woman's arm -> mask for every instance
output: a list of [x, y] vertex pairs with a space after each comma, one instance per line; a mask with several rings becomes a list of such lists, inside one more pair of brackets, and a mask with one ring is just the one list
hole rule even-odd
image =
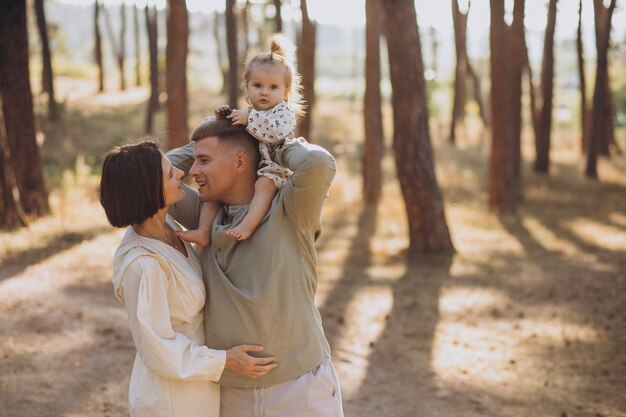
[[132, 335], [139, 356], [148, 369], [165, 378], [180, 380], [209, 380], [217, 382], [226, 366], [235, 370], [239, 369], [243, 375], [254, 377], [263, 375], [276, 366], [270, 364], [276, 358], [254, 358], [246, 353], [257, 349], [253, 346], [240, 346], [227, 350], [214, 350], [199, 344], [172, 328], [168, 300], [168, 273], [171, 273], [168, 266], [154, 257], [149, 255], [139, 257], [127, 270], [122, 283], [124, 298]]

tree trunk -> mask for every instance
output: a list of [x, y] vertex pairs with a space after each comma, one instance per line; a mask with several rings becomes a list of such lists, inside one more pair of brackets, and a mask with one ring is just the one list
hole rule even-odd
[[[13, 183], [12, 179], [14, 179], [11, 169], [10, 158], [5, 144], [6, 138], [1, 107], [0, 110], [0, 229], [12, 229], [18, 226], [26, 224], [21, 214], [13, 192]], [[0, 101], [0, 107], [2, 105]]]
[[300, 3], [302, 15], [302, 26], [300, 43], [298, 53], [298, 65], [300, 73], [302, 77], [303, 97], [307, 107], [306, 113], [298, 125], [298, 135], [312, 142], [311, 133], [312, 119], [316, 99], [314, 86], [315, 82], [315, 59], [316, 37], [316, 25], [309, 17], [307, 4], [307, 0], [301, 0]]
[[45, 15], [45, 10], [43, 0], [35, 0], [34, 4], [35, 8], [38, 30], [41, 42], [42, 64], [42, 90], [48, 94], [48, 117], [53, 121], [58, 120], [58, 112], [54, 89], [54, 82], [50, 48]]
[[273, 0], [273, 2], [275, 9], [274, 24], [275, 22], [275, 32], [282, 33], [283, 29], [282, 23], [281, 2], [281, 0]]
[[535, 142], [536, 148], [536, 157], [534, 167], [535, 172], [546, 173], [549, 171], [550, 159], [551, 137], [552, 113], [553, 82], [554, 72], [554, 35], [556, 20], [557, 4], [557, 0], [550, 0], [548, 8], [548, 18], [545, 35], [541, 80], [541, 106], [538, 112], [538, 135]]
[[[111, 47], [118, 69], [120, 77], [120, 89], [123, 90], [125, 89], [125, 82], [123, 69], [124, 65], [123, 58], [120, 58], [124, 42], [120, 38], [120, 44], [118, 47], [115, 37], [111, 23], [111, 20], [107, 9], [103, 4], [102, 11], [104, 16], [105, 24]], [[122, 4], [121, 8], [124, 9], [123, 4]]]
[[136, 86], [141, 86], [141, 55], [140, 42], [139, 19], [139, 13], [137, 5], [133, 5], [133, 22], [134, 34], [135, 56], [135, 82]]
[[188, 115], [186, 65], [188, 50], [188, 14], [185, 0], [168, 0], [167, 31], [166, 66], [167, 115], [168, 143], [169, 148], [180, 147], [188, 142], [188, 134], [187, 119]]
[[226, 0], [226, 23], [227, 43], [229, 67], [228, 80], [229, 104], [233, 109], [238, 107], [239, 86], [238, 79], [238, 65], [239, 67], [238, 55], [237, 22], [234, 9], [236, 4], [236, 0]]
[[483, 97], [481, 80], [479, 74], [473, 69], [473, 65], [467, 60], [467, 73], [472, 81], [474, 89], [474, 98], [476, 101], [479, 108], [479, 114], [484, 125], [486, 127], [490, 126], [489, 112], [486, 108], [485, 103]]
[[158, 59], [157, 36], [158, 32], [157, 27], [157, 15], [156, 6], [151, 7], [147, 5], [145, 7], [145, 16], [148, 39], [149, 55], [150, 81], [150, 96], [148, 101], [145, 131], [149, 133], [153, 132], [153, 121], [155, 112], [159, 110], [159, 76]]
[[0, 90], [7, 141], [20, 198], [21, 205], [25, 213], [37, 217], [49, 213], [48, 196], [45, 186], [38, 146], [36, 141], [34, 123], [33, 105], [29, 74], [28, 51], [28, 37], [26, 21], [26, 0], [13, 0], [0, 2]]
[[454, 250], [446, 221], [442, 194], [436, 178], [430, 137], [426, 87], [420, 40], [414, 2], [413, 0], [385, 0], [383, 4], [389, 57], [390, 76], [393, 94], [394, 141], [393, 145], [396, 162], [397, 173], [405, 203], [409, 227], [409, 253], [414, 254], [419, 252], [442, 251], [448, 252]]
[[452, 10], [455, 42], [456, 60], [454, 95], [451, 120], [449, 141], [455, 145], [455, 135], [456, 121], [464, 119], [464, 111], [466, 100], [466, 89], [467, 67], [468, 62], [466, 46], [467, 13], [462, 13], [459, 8], [458, 4], [458, 0], [452, 0]]
[[521, 188], [519, 136], [520, 126], [521, 73], [523, 58], [523, 33], [524, 1], [515, 0], [513, 25], [510, 29], [504, 21], [505, 8], [503, 0], [490, 0], [491, 18], [490, 34], [491, 56], [491, 100], [492, 144], [490, 153], [488, 186], [490, 206], [502, 214], [515, 214], [521, 196]]
[[120, 76], [120, 90], [125, 90], [126, 86], [125, 77], [125, 69], [126, 31], [126, 7], [124, 3], [120, 3], [120, 42], [117, 59]]
[[576, 40], [577, 54], [577, 59], [579, 78], [581, 105], [580, 103], [581, 133], [581, 149], [585, 152], [587, 148], [588, 138], [588, 122], [589, 112], [587, 104], [586, 91], [586, 85], [585, 66], [583, 45], [582, 36], [582, 0], [579, 0], [578, 19], [577, 36]]
[[102, 53], [102, 41], [99, 22], [100, 4], [100, 0], [95, 0], [94, 5], [94, 35], [95, 39], [94, 52], [94, 58], [96, 62], [98, 69], [98, 80], [99, 84], [98, 91], [100, 92], [104, 91], [104, 73]]
[[220, 36], [220, 28], [221, 24], [220, 13], [216, 11], [214, 14], [214, 26], [213, 24], [214, 32], [213, 31], [216, 47], [217, 57], [217, 61], [219, 66], [222, 77], [222, 89], [221, 94], [225, 95], [229, 91], [228, 86], [228, 68], [225, 64], [226, 59], [225, 55], [223, 48], [223, 40]]
[[585, 174], [588, 178], [597, 179], [597, 158], [599, 145], [602, 139], [608, 135], [605, 115], [603, 114], [606, 110], [606, 100], [608, 80], [608, 53], [612, 15], [617, 1], [612, 0], [608, 9], [604, 6], [602, 0], [594, 0], [596, 34], [597, 64], [595, 84], [592, 106], [589, 134], [589, 144], [587, 154], [587, 162]]
[[364, 198], [367, 203], [376, 204], [380, 198], [382, 186], [381, 162], [383, 151], [383, 129], [381, 107], [380, 78], [381, 80], [380, 60], [381, 0], [366, 0], [366, 54], [365, 77], [366, 81], [364, 99], [364, 124], [365, 140], [362, 164]]

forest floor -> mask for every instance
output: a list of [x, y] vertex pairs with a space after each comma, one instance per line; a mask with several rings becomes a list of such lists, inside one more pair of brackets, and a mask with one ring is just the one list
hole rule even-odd
[[[456, 249], [454, 256], [429, 255], [408, 259], [405, 212], [389, 154], [383, 163], [386, 179], [383, 198], [377, 209], [360, 204], [359, 138], [361, 121], [349, 103], [318, 105], [316, 138], [336, 155], [340, 168], [323, 215], [325, 230], [318, 244], [320, 280], [317, 299], [340, 378], [346, 417], [483, 416], [626, 417], [626, 161], [623, 155], [600, 163], [600, 183], [583, 178], [575, 143], [556, 134], [553, 164], [550, 176], [535, 175], [528, 164], [524, 166], [524, 203], [517, 217], [501, 218], [487, 209], [485, 192], [487, 135], [473, 128], [455, 149], [434, 135], [438, 178], [445, 196], [447, 219]], [[110, 228], [96, 199], [97, 178], [88, 175], [88, 161], [114, 141], [125, 142], [139, 128], [145, 95], [131, 90], [110, 103], [66, 95], [67, 127], [49, 128], [43, 157], [91, 145], [94, 152], [57, 179], [50, 198], [54, 215], [32, 223], [29, 228], [0, 234], [0, 415], [4, 417], [119, 417], [127, 415], [127, 388], [135, 353], [124, 311], [112, 295], [111, 258], [123, 232]], [[119, 129], [119, 135], [102, 144], [97, 132], [101, 129]], [[336, 115], [351, 114], [349, 126]]]

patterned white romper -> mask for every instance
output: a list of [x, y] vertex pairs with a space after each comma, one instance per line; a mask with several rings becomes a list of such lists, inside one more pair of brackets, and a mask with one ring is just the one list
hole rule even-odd
[[274, 148], [295, 131], [296, 119], [293, 111], [285, 102], [281, 102], [269, 110], [259, 111], [251, 108], [248, 119], [247, 131], [259, 141], [259, 150], [261, 154], [261, 159], [257, 173], [272, 180], [275, 186], [279, 189], [286, 184], [288, 178], [292, 175], [292, 171], [287, 168], [280, 165], [273, 161]]

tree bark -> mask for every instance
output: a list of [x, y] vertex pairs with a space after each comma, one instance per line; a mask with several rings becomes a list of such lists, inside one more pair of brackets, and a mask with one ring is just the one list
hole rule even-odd
[[362, 168], [364, 199], [368, 204], [376, 204], [380, 199], [382, 184], [381, 162], [383, 151], [383, 126], [382, 121], [380, 84], [381, 74], [380, 66], [381, 0], [366, 0], [366, 52], [365, 75], [366, 81], [364, 99], [364, 122], [365, 142], [363, 152]]
[[426, 87], [421, 47], [414, 2], [413, 0], [385, 0], [383, 4], [389, 57], [390, 74], [393, 96], [394, 139], [393, 146], [396, 162], [396, 168], [405, 204], [409, 227], [409, 254], [436, 251], [450, 252], [454, 250], [446, 221], [442, 193], [437, 183], [430, 137]]
[[606, 112], [608, 76], [608, 53], [612, 15], [616, 5], [616, 1], [612, 0], [608, 8], [604, 6], [602, 0], [594, 0], [596, 34], [597, 64], [595, 84], [592, 106], [589, 134], [589, 141], [587, 155], [587, 161], [585, 174], [588, 178], [597, 179], [597, 159], [599, 146], [602, 139], [608, 135], [605, 112]]
[[168, 144], [170, 149], [184, 145], [188, 142], [188, 128], [187, 124], [188, 108], [186, 65], [188, 50], [188, 14], [185, 0], [168, 0], [167, 30], [166, 67], [167, 114]]
[[[10, 230], [16, 227], [26, 225], [25, 221], [22, 216], [17, 202], [13, 193], [14, 178], [11, 168], [10, 157], [6, 148], [6, 137], [1, 107], [0, 109], [0, 229]], [[3, 106], [0, 100], [0, 107]]]
[[582, 0], [579, 0], [578, 19], [577, 35], [576, 39], [577, 55], [577, 62], [578, 66], [580, 95], [581, 102], [580, 106], [581, 130], [581, 148], [583, 152], [587, 150], [588, 136], [588, 125], [589, 111], [587, 103], [586, 90], [586, 83], [585, 68], [584, 53], [582, 37]]
[[316, 37], [316, 23], [311, 20], [308, 13], [307, 0], [301, 0], [300, 3], [302, 15], [302, 26], [300, 43], [298, 53], [298, 66], [302, 79], [303, 97], [307, 107], [306, 113], [298, 125], [298, 135], [312, 141], [311, 135], [312, 119], [316, 99], [315, 92], [315, 59]]
[[[120, 89], [123, 90], [125, 89], [125, 81], [123, 67], [124, 69], [124, 63], [123, 58], [120, 58], [121, 54], [122, 54], [121, 50], [123, 47], [124, 40], [120, 39], [120, 45], [117, 44], [111, 23], [111, 20], [107, 9], [103, 4], [102, 11], [104, 16], [105, 24], [111, 47], [118, 68], [120, 79]], [[120, 8], [124, 9], [123, 7]]]
[[236, 2], [235, 0], [226, 0], [226, 21], [227, 45], [229, 66], [228, 81], [229, 104], [233, 109], [238, 107], [239, 86], [238, 79], [238, 66], [239, 68], [238, 53], [237, 26], [237, 22], [234, 9]]
[[94, 51], [94, 58], [96, 62], [98, 69], [98, 91], [100, 92], [104, 91], [104, 73], [102, 53], [102, 39], [101, 35], [99, 22], [100, 6], [100, 0], [95, 0], [94, 5], [94, 36], [95, 40]]
[[479, 114], [484, 125], [486, 127], [490, 126], [489, 112], [484, 101], [482, 89], [482, 85], [479, 74], [473, 69], [473, 65], [468, 60], [467, 65], [467, 73], [472, 81], [474, 89], [474, 98], [476, 101], [479, 108]]
[[464, 119], [464, 111], [466, 100], [466, 89], [467, 67], [468, 62], [466, 44], [467, 18], [469, 14], [461, 12], [458, 5], [458, 0], [452, 0], [452, 10], [454, 31], [456, 58], [454, 95], [451, 120], [449, 141], [454, 145], [456, 140], [455, 136], [456, 122]]
[[45, 14], [44, 0], [35, 0], [34, 4], [38, 30], [41, 42], [42, 64], [42, 90], [47, 93], [48, 103], [48, 117], [53, 121], [58, 121], [58, 111], [54, 88], [54, 82], [51, 55], [47, 28]]
[[491, 102], [492, 142], [489, 163], [488, 189], [489, 193], [489, 205], [500, 213], [510, 215], [515, 213], [521, 197], [520, 150], [520, 143], [521, 75], [523, 56], [523, 35], [524, 1], [516, 0], [514, 4], [514, 18], [512, 27], [508, 27], [504, 20], [505, 9], [504, 0], [490, 0], [491, 18], [490, 34], [491, 56]]
[[220, 36], [221, 16], [217, 10], [214, 14], [214, 20], [213, 31], [215, 43], [216, 44], [217, 60], [220, 70], [222, 77], [222, 89], [221, 94], [225, 94], [229, 91], [228, 86], [228, 68], [225, 62], [227, 58], [225, 55], [223, 48], [223, 40]]
[[541, 80], [541, 105], [538, 111], [538, 134], [535, 141], [536, 149], [536, 157], [534, 167], [535, 171], [541, 173], [548, 173], [550, 162], [551, 134], [552, 116], [553, 81], [554, 73], [554, 35], [556, 20], [557, 4], [557, 0], [550, 0], [548, 8], [548, 18], [545, 35]]
[[273, 0], [273, 2], [275, 9], [274, 23], [275, 25], [275, 32], [282, 33], [283, 29], [282, 23], [281, 2], [281, 0]]
[[150, 95], [147, 106], [147, 112], [145, 130], [147, 134], [153, 132], [153, 126], [154, 114], [160, 109], [159, 96], [159, 76], [158, 59], [157, 36], [158, 32], [157, 25], [157, 15], [156, 6], [151, 6], [145, 5], [145, 16], [148, 39], [149, 57], [150, 81]]
[[26, 214], [36, 217], [45, 215], [49, 212], [48, 195], [44, 181], [39, 151], [35, 135], [33, 105], [29, 74], [28, 35], [26, 21], [26, 0], [13, 0], [0, 2], [0, 93], [8, 147], [19, 193], [21, 206]]
[[136, 86], [141, 86], [141, 56], [140, 41], [139, 18], [139, 13], [137, 5], [133, 5], [133, 26], [134, 30], [135, 62], [135, 82]]
[[120, 5], [120, 42], [118, 54], [117, 58], [118, 62], [118, 66], [120, 74], [120, 90], [125, 90], [126, 86], [125, 77], [125, 63], [126, 41], [126, 6], [123, 2]]

